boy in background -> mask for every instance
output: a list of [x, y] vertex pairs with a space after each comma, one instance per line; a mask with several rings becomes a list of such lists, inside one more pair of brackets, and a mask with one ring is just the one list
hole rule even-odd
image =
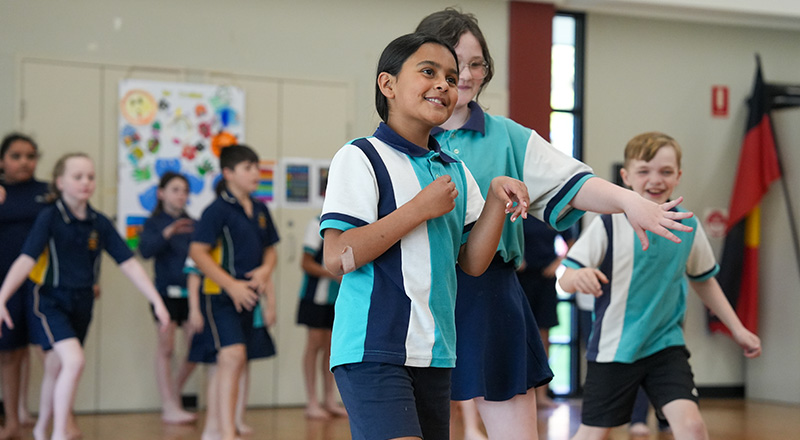
[[203, 291], [207, 296], [207, 318], [215, 330], [213, 334], [217, 357], [217, 378], [220, 431], [222, 440], [232, 440], [236, 438], [235, 412], [240, 380], [247, 364], [247, 345], [253, 336], [253, 311], [260, 295], [267, 296], [267, 324], [275, 320], [274, 293], [271, 287], [271, 277], [277, 261], [275, 245], [279, 239], [268, 209], [265, 205], [252, 198], [250, 194], [258, 188], [260, 177], [257, 154], [245, 145], [233, 145], [221, 149], [220, 166], [223, 178], [217, 190], [219, 196], [204, 212], [196, 227], [189, 254], [205, 277]]
[[[593, 327], [587, 350], [588, 365], [581, 424], [572, 440], [605, 439], [611, 428], [629, 422], [637, 390], [641, 384], [655, 408], [663, 410], [676, 439], [708, 439], [708, 434], [697, 404], [698, 398], [681, 328], [686, 308], [687, 287], [684, 275], [703, 302], [730, 329], [733, 339], [743, 348], [745, 357], [754, 358], [761, 354], [760, 339], [742, 325], [714, 277], [719, 269], [700, 223], [693, 217], [680, 222], [693, 227], [693, 232], [673, 231], [682, 241], [675, 243], [649, 233], [650, 248], [645, 252], [624, 213], [598, 216], [569, 251], [563, 263], [567, 268], [558, 281], [563, 291], [588, 293], [596, 296]], [[681, 177], [681, 148], [674, 139], [662, 133], [650, 132], [635, 136], [626, 146], [624, 167], [620, 171], [624, 183], [643, 197], [659, 204], [668, 201]]]

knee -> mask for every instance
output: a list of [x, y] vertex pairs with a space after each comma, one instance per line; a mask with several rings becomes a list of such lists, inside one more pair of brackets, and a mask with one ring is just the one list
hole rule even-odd
[[85, 366], [85, 358], [84, 354], [81, 350], [80, 352], [73, 353], [61, 360], [62, 371], [69, 371], [73, 372], [78, 373], [82, 372]]
[[707, 430], [706, 426], [702, 418], [698, 416], [684, 419], [681, 424], [683, 429], [686, 433], [686, 438], [696, 440], [704, 440], [708, 439]]
[[245, 346], [240, 346], [236, 346], [226, 347], [219, 351], [217, 362], [220, 367], [225, 368], [240, 368], [244, 366], [247, 360]]

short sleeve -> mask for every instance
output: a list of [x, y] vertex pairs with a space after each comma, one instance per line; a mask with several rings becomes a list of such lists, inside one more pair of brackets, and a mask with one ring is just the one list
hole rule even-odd
[[204, 211], [200, 219], [196, 224], [194, 234], [192, 238], [192, 242], [201, 242], [212, 246], [216, 244], [218, 238], [222, 232], [224, 217], [222, 212], [218, 203], [212, 202]]
[[40, 213], [37, 217], [21, 249], [21, 253], [29, 256], [36, 261], [44, 250], [50, 237], [50, 228], [54, 214], [56, 216], [56, 211], [51, 205]]
[[531, 204], [529, 212], [546, 223], [558, 230], [562, 230], [572, 225], [584, 212], [573, 208], [568, 204], [586, 181], [593, 176], [591, 168], [587, 165], [557, 150], [534, 131], [531, 131], [525, 152], [523, 170], [523, 180], [528, 188]]
[[481, 190], [475, 179], [467, 167], [463, 165], [464, 172], [467, 191], [466, 204], [466, 211], [464, 228], [465, 234], [463, 238], [462, 244], [466, 241], [467, 235], [471, 228], [478, 219], [483, 209], [485, 201], [482, 195]]
[[[279, 236], [272, 217], [271, 216], [269, 209], [266, 204], [262, 204], [264, 213], [266, 217], [266, 227], [264, 233], [264, 248], [271, 246], [275, 244], [279, 241]], [[256, 201], [253, 203], [261, 203]]]
[[608, 236], [602, 216], [597, 216], [590, 224], [583, 233], [569, 250], [563, 262], [564, 266], [575, 269], [586, 268], [598, 268], [605, 257], [608, 246]]
[[104, 242], [105, 249], [118, 265], [133, 257], [133, 253], [108, 219], [104, 215], [97, 213], [97, 225], [98, 227], [105, 237]]
[[700, 221], [697, 221], [694, 226], [695, 230], [692, 246], [686, 266], [686, 273], [690, 280], [695, 281], [703, 281], [710, 278], [719, 272], [719, 267], [714, 256], [713, 251], [708, 240]]
[[320, 221], [318, 217], [315, 217], [308, 222], [305, 233], [303, 243], [303, 249], [305, 253], [315, 254], [322, 246], [322, 239], [319, 233], [319, 229]]
[[378, 212], [379, 192], [373, 168], [369, 160], [359, 147], [349, 144], [341, 148], [333, 158], [330, 166], [320, 225], [320, 234], [323, 234], [325, 229], [331, 228], [343, 231], [373, 223], [378, 220]]

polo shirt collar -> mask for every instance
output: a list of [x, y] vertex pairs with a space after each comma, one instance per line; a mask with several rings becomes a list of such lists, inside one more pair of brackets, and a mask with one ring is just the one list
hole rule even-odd
[[382, 141], [391, 147], [401, 152], [413, 157], [423, 157], [432, 152], [441, 157], [442, 161], [452, 163], [457, 161], [442, 151], [438, 142], [430, 135], [428, 139], [428, 149], [423, 148], [416, 145], [402, 137], [386, 124], [381, 122], [373, 136]]
[[[72, 213], [68, 207], [61, 198], [56, 200], [55, 204], [63, 220], [67, 225], [74, 221], [81, 221]], [[86, 220], [91, 221], [95, 220], [97, 216], [96, 211], [87, 202], [87, 216]]]
[[[468, 103], [468, 107], [470, 110], [470, 116], [463, 126], [458, 129], [469, 130], [478, 132], [482, 135], [485, 135], [485, 113], [477, 102], [472, 101]], [[446, 131], [439, 127], [435, 127], [432, 131], [432, 136]]]
[[[220, 197], [226, 202], [232, 205], [241, 206], [241, 205], [236, 197], [226, 188], [220, 193]], [[249, 196], [251, 200], [255, 201], [254, 202], [254, 206], [257, 202], [250, 196]]]

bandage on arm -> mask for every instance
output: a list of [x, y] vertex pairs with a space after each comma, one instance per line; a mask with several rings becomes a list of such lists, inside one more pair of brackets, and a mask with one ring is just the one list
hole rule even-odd
[[344, 274], [350, 273], [356, 269], [355, 264], [353, 252], [352, 247], [346, 246], [342, 251], [341, 257], [342, 269]]

